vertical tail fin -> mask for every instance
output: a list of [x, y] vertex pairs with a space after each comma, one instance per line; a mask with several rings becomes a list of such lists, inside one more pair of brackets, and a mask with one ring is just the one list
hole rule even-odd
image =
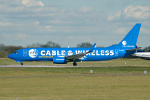
[[141, 23], [137, 23], [129, 32], [125, 37], [118, 45], [123, 47], [134, 48], [136, 47], [136, 45], [139, 33], [141, 25]]

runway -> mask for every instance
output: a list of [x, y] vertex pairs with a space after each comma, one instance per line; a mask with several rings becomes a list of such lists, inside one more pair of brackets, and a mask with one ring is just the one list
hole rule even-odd
[[[73, 66], [54, 66], [42, 65], [0, 65], [0, 69], [2, 67], [13, 67], [11, 68], [15, 67], [13, 68], [20, 67], [28, 67], [26, 68], [35, 67], [75, 67]], [[80, 67], [79, 65], [78, 67]]]
[[[57, 65], [0, 65], [0, 68], [15, 68], [24, 67], [22, 68], [26, 67], [28, 68], [32, 67], [30, 68], [35, 67], [63, 67], [61, 68], [66, 67], [105, 67], [103, 66], [72, 66], [60, 65], [61, 66]], [[112, 67], [110, 66], [104, 66], [107, 67]]]

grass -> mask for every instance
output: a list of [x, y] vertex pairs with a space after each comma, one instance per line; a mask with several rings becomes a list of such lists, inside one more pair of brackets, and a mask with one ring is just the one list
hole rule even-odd
[[1, 88], [0, 95], [1, 95], [0, 99], [5, 100], [14, 100], [16, 96], [18, 100], [46, 100], [96, 100], [144, 100], [142, 99], [147, 100], [149, 99], [150, 88], [149, 83], [150, 85], [150, 77], [148, 76], [94, 76], [82, 77], [84, 76], [80, 77], [46, 77], [26, 78], [14, 78], [0, 79], [0, 85], [1, 83], [0, 90]]
[[150, 67], [82, 67], [66, 68], [44, 68], [40, 67], [42, 68], [0, 68], [0, 76], [4, 76], [19, 75], [19, 76], [22, 75], [54, 75], [52, 74], [59, 75], [74, 75], [72, 74], [76, 75], [89, 74], [87, 73], [91, 71], [89, 70], [93, 70], [94, 74], [124, 74], [143, 73], [145, 69], [148, 72], [150, 72]]
[[[144, 100], [149, 100], [150, 96], [150, 73], [149, 75], [150, 69], [150, 61], [146, 60], [138, 59], [123, 59], [121, 63], [120, 58], [115, 60], [99, 62], [86, 62], [78, 63], [79, 66], [92, 66], [88, 67], [58, 68], [51, 68], [53, 67], [45, 68], [8, 68], [0, 68], [0, 100], [17, 100], [31, 100]], [[4, 65], [15, 64], [13, 65], [19, 64], [14, 61], [6, 58], [7, 59], [0, 59], [0, 64]], [[50, 62], [25, 62], [24, 64], [28, 65], [33, 64], [37, 65], [41, 64], [42, 65], [54, 65]], [[107, 75], [108, 74], [132, 74], [137, 74], [138, 75], [131, 75], [117, 76]], [[94, 73], [90, 76], [82, 76], [85, 75], [89, 75], [88, 72], [93, 69]], [[96, 74], [107, 74], [104, 76], [92, 76]], [[149, 73], [145, 76], [143, 73], [145, 69]], [[17, 77], [19, 76], [38, 76], [36, 77]], [[114, 66], [112, 67], [104, 67], [106, 66]], [[72, 76], [74, 75], [82, 75], [80, 76]], [[66, 65], [73, 65], [70, 63]], [[105, 66], [103, 67], [96, 67], [98, 66]], [[48, 77], [41, 77], [46, 76]]]

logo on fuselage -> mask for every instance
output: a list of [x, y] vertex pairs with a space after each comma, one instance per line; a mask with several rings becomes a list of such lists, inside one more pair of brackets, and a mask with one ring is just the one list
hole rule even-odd
[[[82, 53], [88, 52], [90, 50], [42, 50], [40, 53], [41, 56], [48, 56], [46, 57], [51, 56], [69, 56]], [[84, 54], [88, 56], [88, 55], [91, 56], [101, 56], [99, 55], [104, 56], [110, 56], [108, 55], [113, 56], [114, 54], [114, 50], [93, 50], [93, 52], [92, 53]]]
[[37, 49], [33, 49], [29, 50], [29, 55], [32, 59], [33, 58], [37, 57], [38, 53]]
[[122, 43], [124, 46], [128, 44], [127, 43], [126, 41], [122, 41]]

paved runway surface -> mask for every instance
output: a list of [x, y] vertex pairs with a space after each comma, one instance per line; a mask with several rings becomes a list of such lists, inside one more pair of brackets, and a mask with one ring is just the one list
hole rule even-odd
[[[5, 67], [15, 67], [13, 68], [20, 67], [95, 67], [93, 66], [67, 66], [63, 65], [65, 66], [62, 65], [58, 66], [59, 65], [54, 65], [50, 66], [46, 65], [0, 65], [0, 68]], [[98, 66], [101, 67], [105, 67], [103, 66]], [[110, 67], [109, 65], [108, 67]]]

